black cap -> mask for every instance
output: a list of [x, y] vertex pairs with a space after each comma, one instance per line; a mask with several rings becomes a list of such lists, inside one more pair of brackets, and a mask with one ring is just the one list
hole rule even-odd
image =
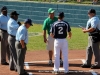
[[31, 25], [32, 27], [33, 25], [32, 24], [32, 20], [31, 19], [27, 19], [23, 22], [26, 23], [27, 23]]
[[10, 15], [19, 15], [16, 11], [12, 11]]
[[91, 9], [88, 11], [88, 14], [91, 13], [97, 14], [96, 13], [95, 9]]
[[60, 17], [64, 17], [64, 12], [59, 12], [58, 15]]
[[1, 11], [7, 11], [7, 7], [5, 6], [4, 5], [1, 9]]

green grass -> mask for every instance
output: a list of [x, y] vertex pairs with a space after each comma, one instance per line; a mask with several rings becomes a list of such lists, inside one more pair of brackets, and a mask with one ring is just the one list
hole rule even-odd
[[[81, 28], [72, 27], [72, 38], [70, 39], [68, 39], [69, 46], [69, 50], [81, 50], [86, 49], [87, 43], [87, 36], [88, 38], [87, 34], [84, 34], [81, 29]], [[39, 36], [37, 36], [29, 37], [29, 41], [27, 47], [28, 45], [28, 50], [46, 50], [46, 45], [43, 41], [43, 36], [41, 35]], [[38, 32], [42, 33], [43, 32], [42, 29], [42, 25], [37, 25], [35, 24], [34, 26], [30, 27], [28, 31], [31, 32]]]
[[[84, 0], [81, 2], [77, 2], [77, 0], [67, 0], [67, 2], [56, 2], [59, 0], [51, 0], [51, 2], [54, 3], [67, 4], [88, 4], [86, 5], [90, 4], [88, 5], [92, 4], [92, 0]], [[20, 0], [23, 1], [27, 1], [40, 2], [49, 2], [50, 0]], [[97, 4], [98, 6], [100, 3], [100, 1], [98, 1]]]

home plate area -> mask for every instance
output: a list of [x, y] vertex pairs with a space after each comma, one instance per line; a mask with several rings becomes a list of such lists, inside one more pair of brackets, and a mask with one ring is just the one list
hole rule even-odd
[[[45, 61], [35, 61], [25, 62], [25, 68], [28, 73], [30, 74], [28, 75], [55, 75], [51, 72], [53, 71], [53, 66], [55, 65], [50, 65], [52, 66], [48, 65], [48, 60]], [[100, 75], [100, 69], [94, 69], [96, 70], [88, 68], [83, 68], [79, 67], [86, 61], [83, 59], [69, 59], [69, 74], [66, 75]], [[61, 65], [59, 69], [60, 71], [61, 72], [57, 75], [65, 75], [64, 72], [63, 66]], [[53, 61], [54, 63], [54, 60]]]

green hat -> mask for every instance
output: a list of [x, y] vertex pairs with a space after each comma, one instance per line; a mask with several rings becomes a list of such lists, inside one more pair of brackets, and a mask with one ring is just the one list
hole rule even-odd
[[48, 11], [48, 13], [54, 13], [56, 11], [51, 8], [49, 8]]

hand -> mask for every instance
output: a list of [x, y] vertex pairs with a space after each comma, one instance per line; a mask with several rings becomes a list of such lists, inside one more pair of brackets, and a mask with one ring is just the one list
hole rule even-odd
[[83, 33], [86, 33], [86, 29], [84, 29], [86, 28], [82, 29]]
[[47, 39], [45, 37], [44, 42], [47, 43]]
[[71, 39], [71, 36], [68, 35], [68, 38]]
[[17, 23], [18, 23], [20, 27], [21, 23], [21, 22], [18, 21]]

